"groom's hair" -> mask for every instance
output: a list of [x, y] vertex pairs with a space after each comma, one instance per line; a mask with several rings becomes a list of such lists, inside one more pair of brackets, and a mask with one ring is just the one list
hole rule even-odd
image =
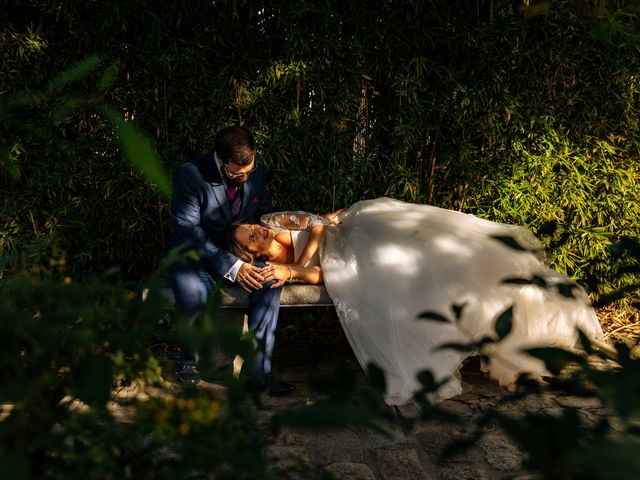
[[224, 164], [231, 163], [242, 166], [246, 166], [252, 163], [255, 158], [256, 149], [255, 140], [249, 129], [243, 126], [236, 125], [227, 127], [218, 132], [215, 139], [215, 151]]
[[243, 222], [235, 223], [230, 226], [225, 233], [225, 249], [246, 263], [253, 263], [257, 257], [239, 242], [236, 236], [236, 232], [239, 226], [249, 223]]

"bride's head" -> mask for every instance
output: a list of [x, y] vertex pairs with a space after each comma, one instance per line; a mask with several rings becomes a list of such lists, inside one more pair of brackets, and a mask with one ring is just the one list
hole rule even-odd
[[256, 258], [263, 257], [268, 257], [269, 248], [274, 240], [275, 236], [275, 232], [269, 229], [256, 224], [240, 223], [231, 226], [227, 233], [227, 250], [240, 259], [248, 263], [252, 263]]

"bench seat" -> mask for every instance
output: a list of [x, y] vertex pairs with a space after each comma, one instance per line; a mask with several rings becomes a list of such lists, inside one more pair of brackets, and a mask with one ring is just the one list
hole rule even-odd
[[[315, 285], [302, 284], [298, 285], [285, 285], [282, 290], [280, 303], [281, 307], [295, 307], [334, 306], [332, 301], [323, 285]], [[241, 288], [237, 287], [228, 287], [224, 286], [222, 290], [222, 303], [221, 308], [227, 309], [246, 308], [249, 306], [249, 294]], [[162, 288], [162, 294], [169, 303], [174, 303], [174, 296], [171, 288]]]

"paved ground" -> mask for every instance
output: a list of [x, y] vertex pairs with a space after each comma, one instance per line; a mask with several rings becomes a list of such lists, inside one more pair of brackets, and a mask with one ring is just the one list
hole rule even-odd
[[[439, 459], [442, 448], [455, 438], [464, 434], [465, 427], [454, 426], [440, 420], [423, 420], [416, 406], [388, 407], [382, 404], [380, 424], [389, 435], [384, 435], [372, 429], [359, 427], [339, 430], [303, 430], [296, 428], [286, 428], [278, 435], [272, 438], [268, 453], [280, 478], [287, 479], [397, 480], [416, 479], [443, 480], [480, 480], [501, 479], [518, 472], [524, 456], [508, 437], [496, 427], [489, 428], [478, 444], [463, 454], [445, 461]], [[314, 374], [330, 372], [335, 366], [335, 361], [340, 360], [353, 373], [358, 389], [371, 390], [364, 374], [353, 357], [343, 351], [329, 359], [296, 365], [291, 362], [277, 366], [281, 379], [297, 384], [297, 390], [292, 396], [279, 399], [265, 398], [265, 405], [277, 411], [288, 407], [316, 402], [320, 397], [309, 388], [308, 378]], [[463, 370], [465, 389], [463, 394], [442, 404], [446, 408], [467, 418], [481, 415], [482, 411], [494, 407], [507, 392], [474, 368]], [[555, 395], [543, 395], [535, 398], [529, 398], [519, 404], [502, 406], [515, 416], [526, 410], [545, 411], [551, 414], [566, 406], [577, 407], [586, 420], [594, 421], [603, 414], [602, 409], [593, 402], [575, 398]], [[413, 427], [407, 430], [400, 426], [404, 420], [413, 420]], [[520, 476], [524, 479], [533, 477]]]
[[[366, 392], [375, 399], [377, 425], [385, 431], [386, 435], [373, 428], [358, 427], [337, 429], [318, 429], [284, 428], [277, 436], [271, 436], [267, 452], [278, 478], [297, 480], [408, 480], [490, 480], [506, 478], [534, 479], [519, 472], [525, 456], [498, 426], [486, 427], [484, 436], [470, 449], [459, 455], [442, 460], [441, 451], [454, 439], [464, 437], [473, 421], [495, 406], [509, 393], [471, 365], [463, 369], [464, 393], [440, 405], [470, 421], [456, 425], [441, 420], [421, 418], [419, 409], [413, 404], [400, 407], [388, 407], [373, 390], [334, 320], [310, 317], [305, 320], [299, 317], [288, 325], [284, 323], [280, 331], [274, 369], [279, 378], [295, 384], [298, 388], [291, 396], [280, 398], [263, 397], [262, 419], [267, 421], [270, 416], [297, 406], [316, 404], [326, 398], [311, 387], [310, 379], [320, 376], [331, 378], [338, 363], [357, 392]], [[517, 416], [526, 411], [548, 412], [551, 416], [563, 407], [576, 407], [586, 422], [594, 422], [606, 414], [598, 403], [568, 396], [544, 394], [500, 406], [501, 411]], [[346, 401], [354, 405], [361, 399], [356, 393]], [[217, 389], [222, 387], [204, 383], [200, 387]]]

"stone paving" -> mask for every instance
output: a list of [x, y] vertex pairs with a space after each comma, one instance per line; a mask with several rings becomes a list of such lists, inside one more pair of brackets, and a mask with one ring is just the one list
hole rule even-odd
[[[412, 404], [399, 407], [386, 407], [389, 420], [381, 419], [380, 424], [387, 436], [373, 429], [357, 427], [338, 430], [307, 430], [287, 428], [271, 440], [267, 453], [279, 478], [287, 479], [396, 480], [416, 479], [435, 480], [489, 480], [506, 478], [533, 479], [533, 477], [517, 473], [525, 456], [498, 427], [489, 427], [474, 447], [455, 457], [442, 460], [439, 453], [453, 439], [465, 433], [464, 428], [441, 421], [420, 419], [418, 408]], [[478, 416], [485, 409], [496, 407], [500, 398], [509, 393], [478, 371], [463, 372], [464, 390], [462, 395], [444, 402], [442, 406], [464, 417]], [[604, 413], [597, 403], [576, 398], [553, 395], [542, 395], [526, 398], [518, 404], [507, 404], [503, 408], [514, 416], [528, 410], [543, 411], [554, 414], [562, 407], [578, 407], [587, 420], [595, 420]], [[296, 384], [297, 389], [292, 396], [278, 399], [265, 398], [264, 405], [270, 413], [291, 406], [314, 403], [318, 396], [309, 389], [307, 380], [314, 369], [321, 370], [329, 365], [320, 363], [313, 366], [279, 366], [278, 373], [282, 379]], [[366, 377], [353, 358], [346, 360], [355, 375], [358, 386], [369, 389]], [[415, 420], [412, 428], [403, 430], [397, 420]]]

